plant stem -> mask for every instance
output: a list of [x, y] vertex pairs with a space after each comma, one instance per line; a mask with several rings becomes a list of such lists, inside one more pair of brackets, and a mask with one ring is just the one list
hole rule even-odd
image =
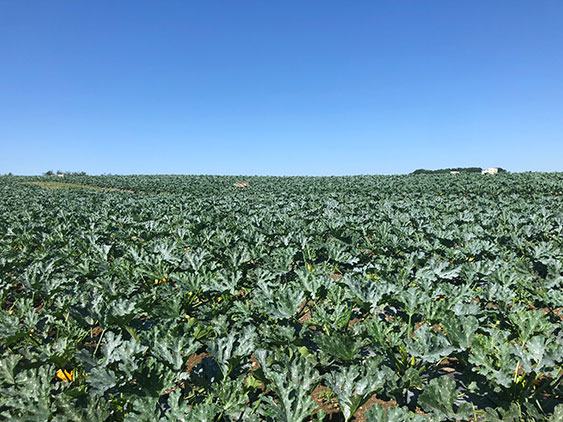
[[97, 344], [94, 352], [94, 356], [95, 356], [97, 352], [102, 340], [106, 330], [106, 328], [103, 329]]

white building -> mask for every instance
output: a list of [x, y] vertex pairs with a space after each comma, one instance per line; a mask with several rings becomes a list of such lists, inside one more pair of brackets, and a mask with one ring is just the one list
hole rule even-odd
[[486, 170], [482, 170], [482, 174], [498, 174], [498, 168], [489, 168]]

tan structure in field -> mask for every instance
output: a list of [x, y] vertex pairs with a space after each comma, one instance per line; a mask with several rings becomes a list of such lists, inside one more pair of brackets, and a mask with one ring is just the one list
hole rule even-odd
[[482, 174], [498, 174], [498, 168], [489, 168], [486, 170], [482, 170]]

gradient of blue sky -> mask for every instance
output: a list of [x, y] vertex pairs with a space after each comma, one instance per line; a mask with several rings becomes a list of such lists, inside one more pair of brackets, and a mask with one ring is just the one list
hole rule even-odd
[[501, 166], [513, 171], [563, 171], [563, 2], [502, 0], [364, 1], [57, 1], [0, 0], [0, 173], [39, 174], [49, 169], [121, 174], [141, 173], [319, 175], [408, 173], [414, 169], [465, 166]]

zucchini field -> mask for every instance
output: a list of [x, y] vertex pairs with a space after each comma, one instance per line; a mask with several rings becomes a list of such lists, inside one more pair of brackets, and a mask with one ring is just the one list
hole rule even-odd
[[314, 177], [150, 176], [0, 177], [0, 419], [19, 421], [294, 421], [563, 421], [563, 173]]

